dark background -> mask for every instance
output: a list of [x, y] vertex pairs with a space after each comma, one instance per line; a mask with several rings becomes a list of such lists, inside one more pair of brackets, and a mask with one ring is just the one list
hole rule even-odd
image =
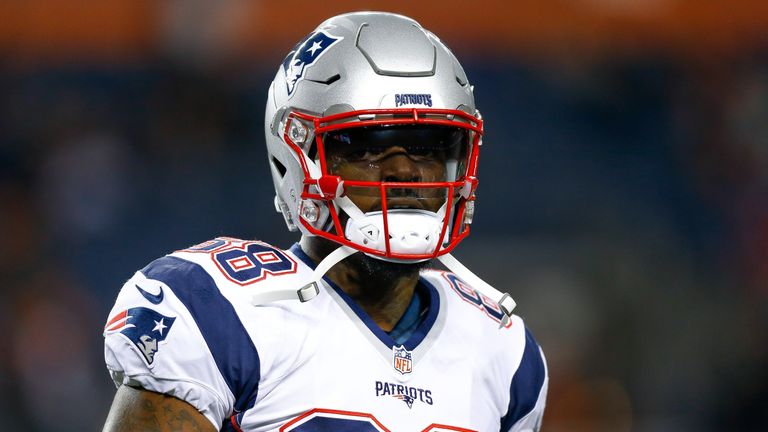
[[510, 293], [547, 354], [551, 380], [544, 431], [768, 431], [768, 8], [764, 1], [662, 0], [597, 0], [437, 2], [347, 1], [334, 2], [164, 1], [9, 0], [0, 5], [0, 319], [4, 335], [0, 367], [0, 430], [53, 431], [99, 430], [115, 390], [102, 362], [102, 328], [120, 285], [136, 270], [157, 256], [221, 235], [261, 239], [287, 248], [295, 239], [274, 209], [263, 141], [263, 114], [267, 88], [287, 50], [325, 18], [344, 11], [371, 9], [408, 13], [452, 47], [465, 67], [486, 122], [475, 225], [456, 255], [490, 283]]

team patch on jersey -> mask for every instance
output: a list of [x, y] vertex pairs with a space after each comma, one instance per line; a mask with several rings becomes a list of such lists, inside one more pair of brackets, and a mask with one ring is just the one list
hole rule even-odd
[[413, 368], [412, 357], [412, 353], [401, 345], [399, 346], [393, 346], [393, 368], [402, 374], [407, 374], [412, 372]]
[[430, 390], [393, 383], [379, 381], [375, 381], [376, 397], [389, 396], [402, 401], [411, 409], [415, 401], [419, 401], [431, 405], [433, 404], [432, 394]]
[[292, 96], [297, 84], [304, 79], [306, 69], [310, 67], [331, 47], [343, 39], [343, 37], [331, 35], [322, 30], [311, 34], [304, 40], [298, 43], [283, 61], [283, 71], [285, 75], [288, 95]]
[[163, 315], [151, 309], [142, 307], [138, 307], [125, 310], [112, 317], [105, 326], [105, 335], [118, 332], [126, 338], [135, 346], [147, 365], [151, 366], [159, 349], [159, 344], [166, 339], [176, 318]]

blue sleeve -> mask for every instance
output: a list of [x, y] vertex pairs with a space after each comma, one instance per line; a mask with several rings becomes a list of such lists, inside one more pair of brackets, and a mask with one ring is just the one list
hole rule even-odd
[[507, 432], [519, 421], [534, 410], [539, 400], [546, 383], [546, 368], [540, 348], [530, 331], [526, 327], [525, 346], [521, 361], [513, 377], [510, 387], [510, 399], [506, 415], [501, 420], [501, 431]]
[[148, 278], [158, 280], [166, 284], [191, 314], [205, 341], [221, 374], [235, 398], [234, 408], [236, 413], [241, 413], [253, 406], [256, 400], [260, 375], [260, 359], [255, 345], [244, 327], [233, 306], [221, 293], [211, 276], [199, 265], [176, 257], [166, 256], [151, 263], [140, 271]]

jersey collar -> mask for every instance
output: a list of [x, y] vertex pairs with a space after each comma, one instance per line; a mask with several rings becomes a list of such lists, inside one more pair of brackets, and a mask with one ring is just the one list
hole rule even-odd
[[[417, 349], [425, 348], [423, 342], [428, 339], [432, 339], [431, 335], [437, 332], [442, 325], [437, 325], [440, 317], [441, 301], [439, 291], [423, 277], [420, 277], [416, 290], [420, 290], [423, 299], [428, 302], [427, 311], [421, 322], [402, 344], [397, 343], [388, 333], [381, 329], [365, 311], [347, 294], [327, 277], [322, 278], [334, 292], [348, 307], [378, 340], [389, 348], [401, 345], [410, 351]], [[313, 270], [317, 265], [301, 248], [297, 242], [289, 250]]]

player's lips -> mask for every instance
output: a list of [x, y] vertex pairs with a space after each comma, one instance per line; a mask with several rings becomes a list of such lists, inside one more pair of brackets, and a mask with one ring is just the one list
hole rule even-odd
[[[414, 198], [391, 198], [387, 200], [387, 210], [402, 209], [413, 209], [422, 210], [425, 208], [423, 203], [421, 200]], [[382, 211], [381, 201], [372, 206], [371, 211]]]

